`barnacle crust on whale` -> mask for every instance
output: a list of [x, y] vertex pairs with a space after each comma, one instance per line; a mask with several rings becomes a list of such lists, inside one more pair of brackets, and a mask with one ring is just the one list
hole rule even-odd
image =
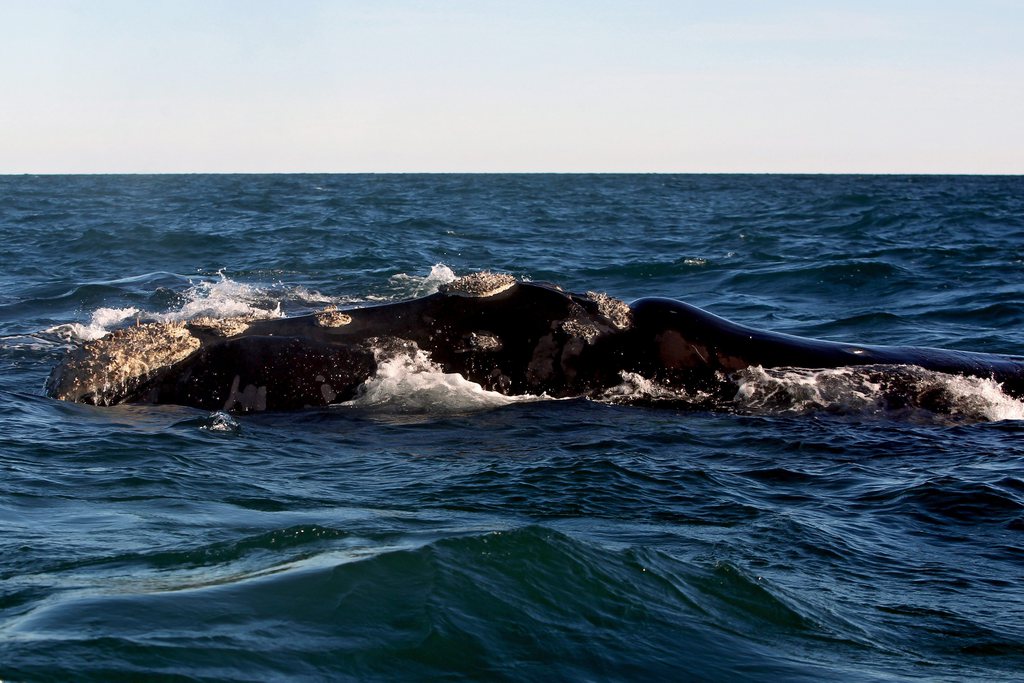
[[349, 324], [353, 321], [350, 315], [338, 311], [336, 306], [329, 306], [315, 314], [316, 323], [321, 327], [330, 328], [341, 327]]
[[189, 328], [206, 330], [223, 337], [233, 337], [244, 333], [250, 326], [253, 321], [257, 319], [257, 316], [250, 314], [249, 315], [237, 316], [225, 318], [217, 318], [206, 316], [195, 318], [190, 320], [186, 323]]
[[590, 291], [586, 294], [597, 304], [599, 312], [613, 324], [617, 329], [622, 330], [629, 328], [632, 322], [632, 313], [629, 307], [625, 302], [610, 296], [604, 293]]
[[600, 335], [600, 330], [593, 323], [580, 321], [575, 319], [571, 319], [563, 322], [561, 325], [562, 330], [571, 336], [580, 338], [589, 344], [594, 342]]
[[183, 322], [149, 323], [117, 330], [106, 336], [79, 347], [70, 356], [59, 375], [52, 379], [50, 388], [54, 397], [69, 400], [85, 400], [98, 405], [108, 405], [115, 402], [131, 385], [142, 381], [160, 369], [171, 366], [187, 357], [200, 348], [202, 342], [194, 336]]
[[488, 271], [482, 271], [461, 277], [449, 283], [443, 285], [438, 289], [442, 293], [474, 297], [489, 297], [504, 291], [516, 284], [516, 280], [512, 275], [501, 273], [492, 273]]

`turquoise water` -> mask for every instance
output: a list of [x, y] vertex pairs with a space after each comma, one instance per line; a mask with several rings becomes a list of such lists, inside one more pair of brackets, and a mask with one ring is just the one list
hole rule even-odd
[[679, 298], [741, 323], [783, 332], [862, 343], [913, 344], [1012, 354], [1024, 353], [1024, 179], [1016, 177], [803, 176], [256, 175], [0, 177], [0, 678], [7, 680], [483, 680], [1020, 680], [1024, 656], [1024, 405], [981, 380], [949, 386], [958, 400], [949, 414], [891, 410], [823, 374], [750, 385], [763, 398], [737, 414], [584, 400], [482, 401], [473, 388], [411, 365], [375, 388], [374, 400], [320, 411], [234, 416], [169, 406], [89, 407], [46, 399], [42, 384], [67, 347], [135, 322], [245, 313], [284, 315], [421, 296], [453, 277], [485, 268], [629, 299], [655, 294]]

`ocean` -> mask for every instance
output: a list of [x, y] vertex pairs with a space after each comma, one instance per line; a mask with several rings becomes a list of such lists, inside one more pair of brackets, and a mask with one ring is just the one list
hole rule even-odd
[[228, 414], [173, 406], [68, 404], [44, 396], [44, 381], [68, 348], [140, 321], [249, 314], [272, 317], [395, 301], [428, 294], [456, 277], [485, 269], [627, 300], [656, 295], [677, 298], [739, 323], [786, 333], [865, 344], [908, 344], [1010, 354], [1024, 354], [1024, 177], [723, 175], [473, 175], [165, 175], [0, 177], [0, 675], [3, 681], [508, 680], [1019, 681], [1024, 675], [1024, 405], [991, 381], [948, 378], [951, 408], [941, 413], [880, 403], [869, 385], [842, 383], [834, 371], [750, 378], [737, 409], [686, 408], [674, 402], [503, 397], [413, 362], [394, 368], [350, 404], [299, 412]]

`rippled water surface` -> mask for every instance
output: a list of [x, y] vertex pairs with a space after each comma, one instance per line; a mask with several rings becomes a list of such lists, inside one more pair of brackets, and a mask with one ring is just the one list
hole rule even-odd
[[499, 401], [414, 363], [395, 368], [356, 404], [302, 413], [230, 415], [170, 406], [93, 407], [45, 398], [42, 383], [67, 348], [133, 322], [254, 313], [273, 316], [416, 297], [457, 276], [485, 268], [617, 297], [672, 296], [757, 328], [838, 340], [1024, 354], [1024, 179], [1015, 177], [318, 175], [0, 177], [0, 678], [7, 680], [648, 680], [1020, 680], [1024, 663], [1024, 405], [989, 382], [949, 384], [956, 401], [948, 414], [882, 408], [847, 378], [820, 374], [748, 378], [763, 400], [740, 411], [707, 411], [584, 400]]

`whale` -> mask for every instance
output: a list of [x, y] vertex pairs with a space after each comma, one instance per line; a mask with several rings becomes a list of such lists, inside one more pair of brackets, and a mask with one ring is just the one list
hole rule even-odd
[[[911, 346], [864, 345], [805, 338], [743, 326], [673, 298], [647, 297], [628, 303], [599, 292], [573, 293], [551, 283], [522, 281], [506, 274], [482, 272], [459, 278], [428, 296], [386, 304], [340, 309], [331, 307], [307, 315], [265, 319], [247, 317], [140, 323], [70, 349], [46, 380], [46, 394], [55, 399], [105, 406], [127, 403], [174, 404], [214, 411], [243, 412], [281, 411], [323, 407], [354, 400], [387, 359], [420, 350], [444, 373], [456, 373], [488, 390], [511, 396], [600, 397], [623, 382], [623, 377], [636, 377], [691, 395], [712, 396], [712, 405], [726, 405], [736, 392], [737, 376], [751, 368], [862, 369], [878, 377], [900, 377], [909, 367], [944, 374], [994, 380], [1008, 396], [1024, 397], [1024, 357]], [[903, 401], [927, 403], [919, 388], [907, 387]]]

